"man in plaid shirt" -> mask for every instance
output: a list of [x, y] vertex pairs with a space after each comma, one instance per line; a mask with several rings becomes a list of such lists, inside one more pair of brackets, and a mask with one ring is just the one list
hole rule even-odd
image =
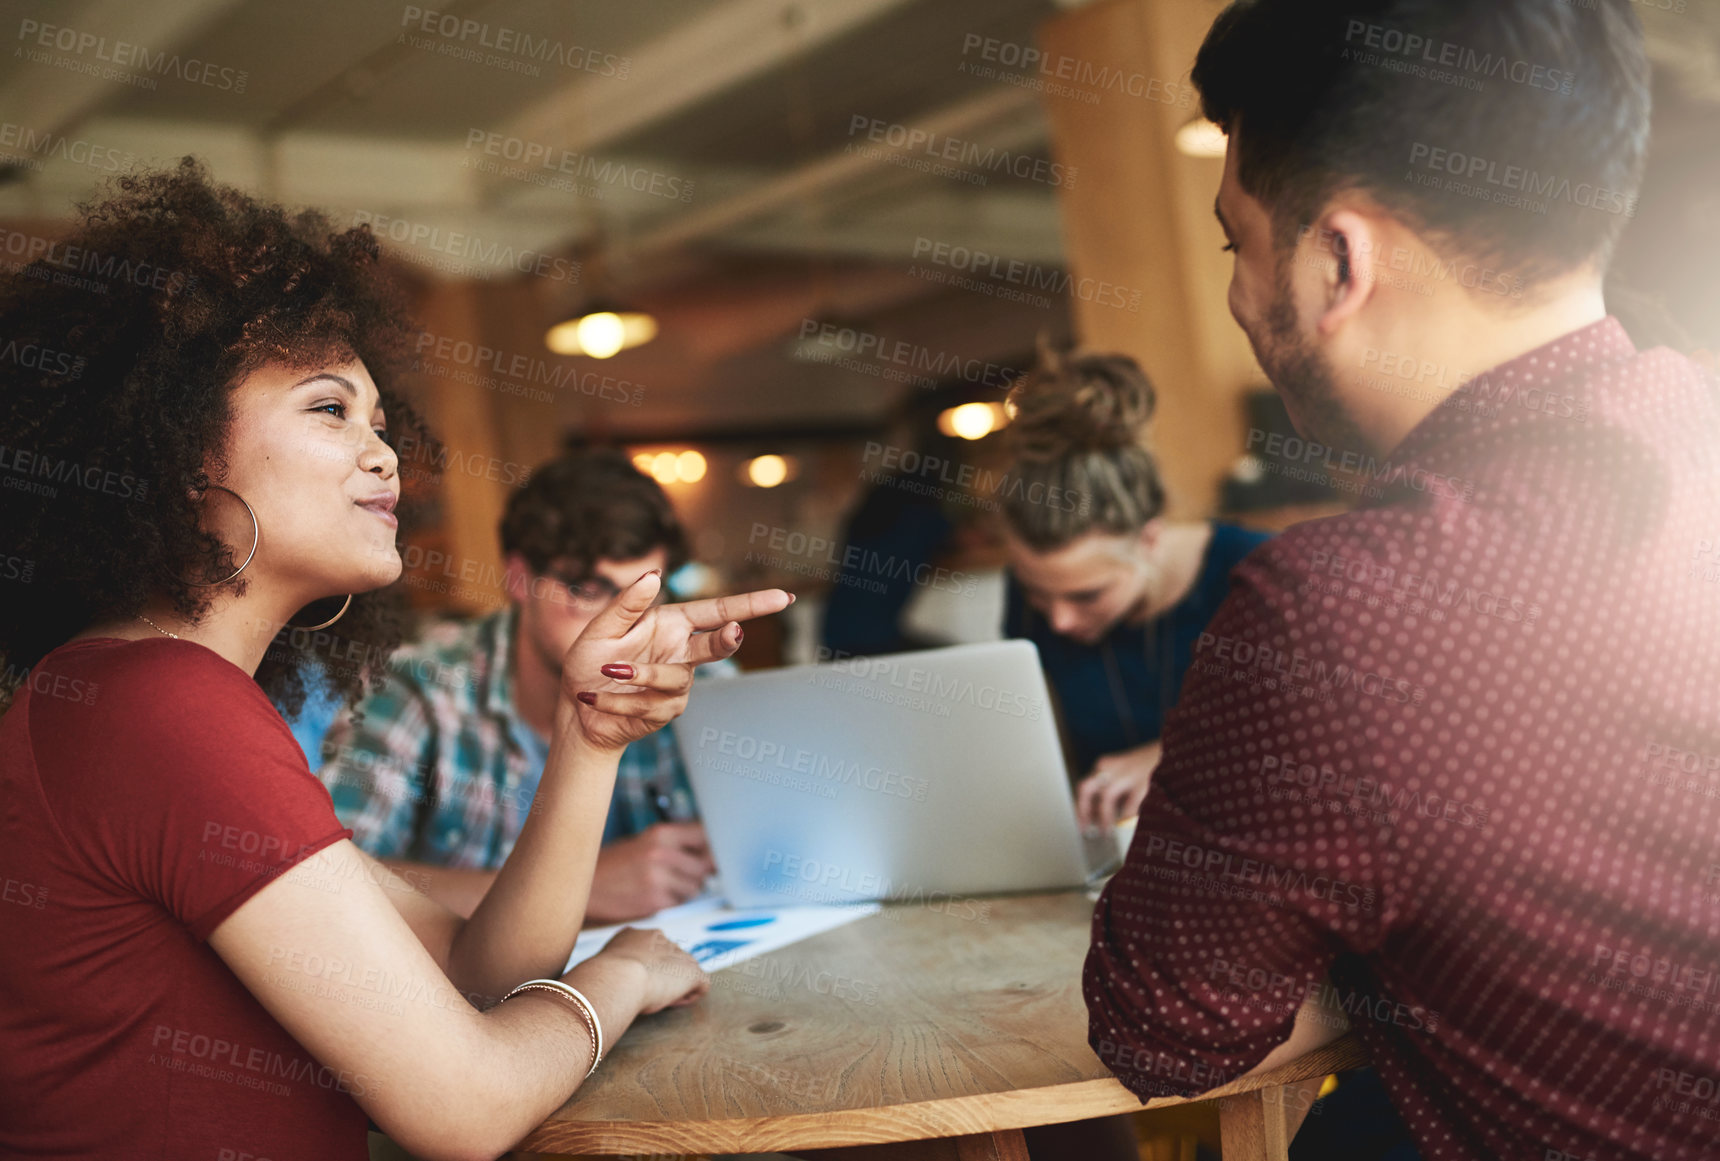
[[[340, 820], [354, 830], [354, 841], [463, 915], [471, 914], [521, 833], [547, 757], [563, 656], [591, 619], [622, 589], [653, 568], [670, 574], [687, 559], [684, 533], [663, 490], [616, 449], [570, 452], [537, 471], [509, 503], [500, 529], [511, 606], [478, 620], [443, 622], [393, 655], [386, 684], [338, 719], [323, 742], [320, 776], [329, 788]], [[671, 730], [668, 726], [623, 751], [587, 914], [602, 923], [633, 920], [693, 897], [714, 869]]]

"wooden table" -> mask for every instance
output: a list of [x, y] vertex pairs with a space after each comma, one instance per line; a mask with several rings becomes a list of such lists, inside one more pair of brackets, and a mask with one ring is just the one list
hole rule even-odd
[[[965, 901], [903, 904], [714, 975], [711, 995], [701, 1004], [640, 1019], [578, 1094], [517, 1146], [522, 1152], [553, 1155], [787, 1152], [843, 1146], [885, 1146], [843, 1151], [841, 1157], [1026, 1161], [1021, 1128], [1138, 1111], [1143, 1105], [1101, 1065], [1086, 1043], [1087, 1015], [1079, 986], [1093, 903], [1083, 891]], [[1225, 1161], [1282, 1158], [1307, 1103], [1282, 1099], [1327, 1075], [1366, 1063], [1359, 1046], [1347, 1038], [1267, 1076], [1240, 1080], [1201, 1099], [1218, 1099]], [[1189, 1103], [1168, 1098], [1151, 1101], [1148, 1108]]]

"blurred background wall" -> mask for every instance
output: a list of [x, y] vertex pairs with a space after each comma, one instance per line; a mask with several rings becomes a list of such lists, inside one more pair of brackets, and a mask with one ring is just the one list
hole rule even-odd
[[[668, 487], [691, 528], [699, 563], [686, 590], [782, 583], [816, 599], [842, 555], [844, 518], [867, 488], [904, 465], [962, 519], [947, 552], [951, 566], [996, 569], [984, 480], [1009, 379], [1031, 363], [1036, 342], [1074, 340], [1135, 355], [1161, 392], [1155, 433], [1177, 515], [1227, 515], [1269, 528], [1341, 506], [1342, 493], [1286, 479], [1247, 455], [1251, 436], [1283, 422], [1224, 300], [1230, 265], [1210, 209], [1223, 153], [1202, 130], [1187, 67], [1219, 4], [1211, 0], [455, 0], [434, 6], [363, 0], [91, 0], [85, 3], [12, 2], [3, 20], [15, 51], [0, 57], [0, 262], [26, 262], [61, 231], [72, 206], [114, 173], [195, 153], [222, 179], [274, 200], [325, 208], [340, 227], [369, 221], [415, 300], [423, 329], [409, 387], [446, 447], [401, 449], [406, 484], [434, 506], [407, 559], [413, 598], [422, 608], [473, 612], [502, 602], [495, 525], [511, 489], [569, 440], [623, 444]], [[1640, 339], [1720, 346], [1720, 5], [1642, 4], [1657, 69], [1657, 124], [1648, 190], [1624, 247], [1620, 290]], [[557, 354], [545, 344], [549, 327], [603, 311], [649, 315], [656, 337], [618, 353]], [[747, 638], [754, 664], [808, 655], [817, 600], [796, 605], [803, 622]]]

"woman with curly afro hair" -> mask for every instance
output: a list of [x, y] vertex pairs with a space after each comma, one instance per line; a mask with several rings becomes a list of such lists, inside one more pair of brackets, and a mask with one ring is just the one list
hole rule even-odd
[[399, 577], [397, 458], [389, 439], [419, 426], [395, 387], [412, 330], [367, 228], [338, 230], [319, 213], [290, 214], [215, 183], [188, 158], [173, 170], [122, 176], [62, 240], [35, 240], [29, 263], [0, 276], [0, 600], [0, 659], [8, 708], [0, 718], [0, 833], [7, 912], [0, 965], [0, 1154], [166, 1158], [247, 1155], [322, 1159], [366, 1157], [366, 1118], [422, 1158], [490, 1158], [510, 1148], [568, 1098], [637, 1015], [697, 1000], [709, 986], [693, 960], [657, 932], [623, 931], [598, 955], [561, 974], [581, 925], [621, 749], [682, 711], [694, 665], [733, 653], [745, 619], [780, 611], [793, 599], [779, 589], [674, 606], [657, 604], [661, 578], [651, 573], [621, 593], [570, 648], [544, 780], [514, 852], [472, 918], [462, 921], [355, 847], [280, 716], [301, 704], [307, 671], [350, 697], [363, 676], [311, 669], [299, 628], [333, 624], [371, 649], [373, 679], [399, 635], [385, 589]]

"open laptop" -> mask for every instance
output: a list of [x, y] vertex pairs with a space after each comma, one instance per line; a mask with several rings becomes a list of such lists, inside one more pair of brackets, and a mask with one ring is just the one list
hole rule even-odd
[[792, 667], [699, 683], [675, 731], [710, 841], [724, 893], [733, 907], [891, 900], [926, 902], [979, 894], [1077, 887], [1114, 868], [1121, 858], [1114, 833], [1088, 838], [1081, 832], [1037, 649], [1027, 641], [1006, 641]]

